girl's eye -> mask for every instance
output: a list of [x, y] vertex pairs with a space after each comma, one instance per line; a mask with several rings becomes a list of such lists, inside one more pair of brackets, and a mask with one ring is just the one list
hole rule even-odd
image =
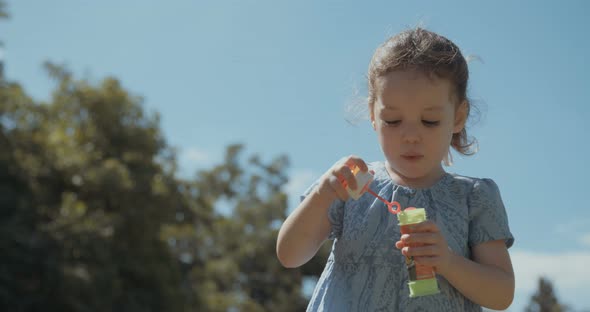
[[430, 127], [434, 127], [439, 125], [440, 121], [434, 121], [426, 120], [422, 120], [422, 123], [426, 126]]
[[401, 122], [401, 120], [394, 120], [392, 121], [383, 121], [389, 126], [396, 126], [400, 124]]

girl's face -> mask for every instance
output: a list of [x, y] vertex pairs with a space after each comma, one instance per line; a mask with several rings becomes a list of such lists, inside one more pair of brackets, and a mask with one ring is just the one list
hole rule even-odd
[[424, 74], [413, 71], [395, 71], [377, 79], [375, 101], [371, 110], [371, 119], [373, 127], [377, 133], [380, 144], [388, 163], [388, 170], [393, 179], [399, 184], [415, 187], [428, 187], [437, 181], [444, 172], [441, 164], [443, 157], [448, 154], [453, 133], [460, 132], [463, 128], [466, 117], [466, 102], [458, 106], [452, 101], [452, 87], [448, 79], [430, 78]]

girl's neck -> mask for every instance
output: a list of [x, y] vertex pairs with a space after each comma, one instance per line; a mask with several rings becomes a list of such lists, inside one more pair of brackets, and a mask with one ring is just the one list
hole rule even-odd
[[410, 178], [403, 175], [394, 170], [390, 164], [386, 160], [385, 165], [386, 169], [389, 176], [396, 184], [407, 187], [415, 189], [421, 189], [428, 188], [432, 186], [438, 182], [446, 173], [441, 165], [437, 168], [425, 176], [420, 177], [416, 178]]

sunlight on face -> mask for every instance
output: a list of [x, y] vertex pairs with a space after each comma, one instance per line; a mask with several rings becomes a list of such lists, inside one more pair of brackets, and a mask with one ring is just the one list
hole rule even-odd
[[376, 101], [371, 108], [371, 120], [377, 133], [381, 147], [389, 165], [388, 169], [394, 180], [401, 184], [416, 187], [426, 187], [436, 182], [444, 172], [441, 163], [442, 159], [448, 153], [453, 133], [461, 131], [463, 125], [460, 111], [456, 114], [456, 105], [453, 100], [451, 84], [448, 80], [430, 77], [416, 71], [395, 71], [377, 79]]

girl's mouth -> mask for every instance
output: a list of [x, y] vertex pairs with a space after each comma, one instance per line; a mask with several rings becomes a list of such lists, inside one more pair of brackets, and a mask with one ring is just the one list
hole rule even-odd
[[402, 155], [402, 158], [408, 161], [415, 162], [413, 161], [418, 161], [424, 157], [423, 155], [411, 154], [407, 154], [409, 155]]

